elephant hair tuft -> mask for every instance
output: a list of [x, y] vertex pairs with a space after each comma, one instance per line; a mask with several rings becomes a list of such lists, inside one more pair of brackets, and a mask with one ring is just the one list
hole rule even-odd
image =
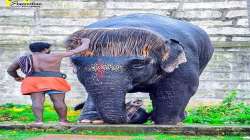
[[134, 28], [106, 28], [104, 29], [84, 29], [76, 32], [69, 36], [65, 42], [66, 48], [70, 50], [75, 48], [81, 44], [81, 38], [87, 38], [91, 39], [89, 49], [81, 53], [81, 56], [137, 56], [162, 58], [165, 57], [169, 50], [166, 46], [163, 38], [159, 35], [150, 31]]

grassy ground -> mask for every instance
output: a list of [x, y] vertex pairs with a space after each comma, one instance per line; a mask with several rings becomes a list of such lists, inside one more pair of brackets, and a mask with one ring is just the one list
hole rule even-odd
[[[217, 105], [207, 106], [201, 106], [193, 108], [187, 110], [188, 114], [183, 123], [190, 124], [195, 124], [218, 125], [250, 125], [250, 105], [240, 101], [236, 100], [237, 92], [232, 90], [227, 97], [223, 101], [223, 102]], [[32, 106], [28, 105], [5, 104], [0, 106], [0, 122], [17, 122], [28, 123], [34, 121], [34, 117], [32, 113], [31, 107]], [[54, 122], [58, 120], [57, 115], [53, 108], [51, 104], [45, 102], [44, 111], [44, 122]], [[74, 111], [72, 108], [68, 107], [68, 120], [75, 123], [81, 111]], [[149, 112], [153, 109], [151, 104], [145, 109]], [[146, 124], [153, 124], [149, 120]]]
[[[32, 112], [31, 107], [30, 105], [21, 105], [9, 104], [5, 104], [0, 106], [0, 122], [14, 122], [29, 123], [34, 121], [35, 119]], [[56, 113], [52, 105], [48, 103], [46, 103], [44, 107], [44, 121], [47, 122], [54, 122], [58, 120], [57, 114]], [[68, 111], [68, 118], [70, 122], [76, 122], [78, 115], [79, 117], [80, 111], [75, 111], [71, 108], [69, 106]]]
[[[73, 134], [88, 135], [103, 135], [122, 136], [131, 136], [133, 137], [129, 140], [143, 140], [147, 138], [148, 137], [152, 137], [156, 140], [240, 140], [245, 139], [248, 137], [240, 136], [190, 136], [178, 135], [174, 135], [154, 134], [136, 134], [120, 133], [108, 132], [104, 133], [91, 131], [84, 131], [82, 132], [75, 133]], [[50, 134], [72, 134], [72, 132], [62, 131], [59, 132], [55, 131], [19, 131], [15, 130], [9, 131], [11, 130], [0, 130], [0, 140], [26, 140], [24, 139], [35, 137], [42, 136]]]
[[[236, 100], [237, 92], [235, 91], [231, 91], [221, 104], [210, 106], [202, 106], [194, 108], [188, 109], [188, 115], [184, 121], [184, 123], [189, 124], [195, 124], [218, 125], [250, 125], [250, 105]], [[34, 121], [34, 117], [32, 113], [31, 106], [29, 105], [4, 104], [0, 106], [0, 123], [29, 123]], [[0, 140], [22, 140], [26, 138], [40, 135], [53, 134], [70, 134], [73, 132], [62, 131], [64, 132], [42, 131], [18, 131], [0, 130]], [[243, 139], [243, 137], [237, 136], [226, 136], [224, 137], [220, 136], [216, 137], [208, 136], [190, 136], [172, 135], [154, 134], [150, 134], [152, 136], [157, 140], [181, 140], [185, 139], [198, 140], [234, 140]], [[44, 121], [48, 123], [54, 123], [58, 120], [57, 115], [53, 108], [51, 104], [46, 103], [44, 109]], [[81, 111], [75, 111], [69, 107], [68, 110], [68, 120], [75, 123]], [[131, 134], [119, 133], [104, 133], [89, 131], [82, 132], [78, 132], [81, 134], [94, 135], [120, 135], [131, 136]], [[149, 134], [137, 134], [133, 134], [133, 140], [142, 140], [146, 138]], [[152, 110], [152, 106], [147, 107], [147, 111]], [[153, 124], [149, 120], [146, 124]]]

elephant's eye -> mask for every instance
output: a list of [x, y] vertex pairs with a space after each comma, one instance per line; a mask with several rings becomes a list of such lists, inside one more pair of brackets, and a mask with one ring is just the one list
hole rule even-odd
[[132, 68], [137, 69], [141, 69], [145, 67], [145, 61], [139, 60], [141, 61], [134, 61], [132, 64]]
[[134, 64], [132, 67], [136, 69], [140, 69], [144, 68], [145, 65], [143, 64]]
[[128, 63], [128, 66], [133, 69], [143, 69], [145, 67], [146, 63], [146, 61], [144, 60], [139, 59], [135, 59], [131, 61]]

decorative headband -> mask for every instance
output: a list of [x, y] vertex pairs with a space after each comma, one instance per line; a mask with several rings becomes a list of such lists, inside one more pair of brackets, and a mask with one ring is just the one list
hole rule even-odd
[[98, 62], [97, 63], [88, 65], [82, 68], [83, 71], [90, 72], [107, 71], [119, 72], [123, 72], [124, 71], [124, 67], [122, 65], [114, 64], [105, 64]]

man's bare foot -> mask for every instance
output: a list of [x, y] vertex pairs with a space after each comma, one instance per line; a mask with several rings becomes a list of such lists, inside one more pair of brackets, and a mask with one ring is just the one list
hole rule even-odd
[[59, 125], [66, 125], [71, 124], [67, 121], [59, 121]]
[[39, 126], [43, 125], [43, 122], [39, 121], [37, 122], [30, 123], [30, 125], [35, 126]]

